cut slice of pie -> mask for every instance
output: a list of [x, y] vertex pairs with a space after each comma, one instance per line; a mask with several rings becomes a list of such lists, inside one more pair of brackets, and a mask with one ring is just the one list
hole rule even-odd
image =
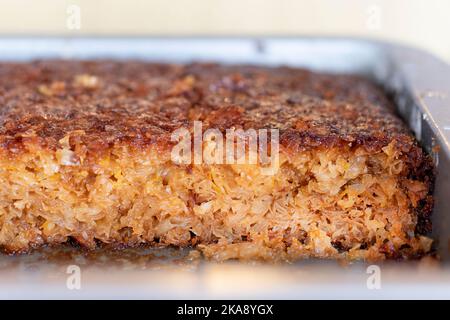
[[[393, 110], [393, 106], [379, 89], [368, 81], [356, 76], [323, 74], [285, 67], [231, 66], [212, 64], [161, 64], [133, 61], [38, 61], [27, 63], [0, 63], [0, 244], [5, 252], [22, 252], [37, 246], [55, 245], [74, 240], [91, 249], [103, 243], [121, 246], [148, 244], [158, 246], [190, 246], [200, 249], [206, 257], [218, 260], [238, 259], [291, 260], [309, 257], [359, 259], [377, 259], [420, 256], [430, 251], [432, 240], [426, 236], [431, 227], [432, 191], [434, 171], [432, 162]], [[195, 151], [216, 150], [226, 144], [216, 138], [229, 132], [241, 132], [250, 157], [251, 134], [263, 131], [276, 132], [277, 148], [268, 148], [268, 154], [278, 156], [274, 167], [268, 173], [259, 153], [256, 162], [238, 161], [236, 154], [222, 163], [195, 159]], [[181, 141], [174, 139], [174, 132], [185, 132], [185, 151], [193, 150], [194, 156], [176, 162], [172, 154]], [[202, 124], [201, 138], [214, 131], [215, 139], [203, 139], [196, 145], [194, 123]]]

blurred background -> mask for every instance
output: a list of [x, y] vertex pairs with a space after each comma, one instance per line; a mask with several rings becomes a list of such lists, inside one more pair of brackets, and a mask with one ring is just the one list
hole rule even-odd
[[375, 38], [421, 47], [450, 62], [450, 43], [449, 39], [450, 25], [450, 1], [446, 0], [273, 0], [170, 0], [0, 0], [0, 35], [60, 35], [69, 36], [92, 35], [133, 35], [137, 36], [222, 35], [340, 35]]

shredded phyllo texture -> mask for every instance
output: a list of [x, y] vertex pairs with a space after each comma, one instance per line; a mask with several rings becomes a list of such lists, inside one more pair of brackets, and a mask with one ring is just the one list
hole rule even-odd
[[257, 165], [212, 165], [180, 166], [172, 164], [168, 159], [124, 149], [114, 149], [94, 164], [85, 164], [69, 150], [61, 149], [53, 153], [38, 149], [21, 155], [19, 159], [2, 160], [0, 174], [1, 191], [0, 232], [0, 243], [9, 250], [14, 251], [46, 243], [63, 243], [70, 237], [90, 248], [95, 248], [97, 242], [136, 245], [142, 243], [182, 246], [198, 246], [207, 257], [222, 260], [234, 258], [291, 259], [307, 257], [335, 257], [379, 259], [390, 255], [424, 253], [430, 251], [431, 239], [414, 234], [418, 219], [412, 212], [428, 194], [427, 186], [424, 182], [401, 177], [406, 165], [392, 144], [377, 154], [369, 154], [361, 148], [354, 150], [336, 148], [303, 152], [292, 158], [283, 153], [277, 175], [262, 175]]

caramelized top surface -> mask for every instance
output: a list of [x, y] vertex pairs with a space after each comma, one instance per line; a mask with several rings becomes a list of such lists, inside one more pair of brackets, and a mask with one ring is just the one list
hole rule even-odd
[[279, 128], [281, 145], [292, 150], [301, 150], [322, 146], [327, 147], [343, 144], [378, 150], [394, 139], [404, 146], [409, 146], [415, 142], [405, 125], [396, 117], [390, 104], [382, 92], [367, 80], [354, 76], [318, 74], [306, 70], [283, 67], [271, 68], [252, 66], [229, 66], [213, 64], [190, 64], [186, 65], [160, 64], [131, 61], [37, 61], [29, 63], [0, 63], [0, 138], [3, 148], [17, 147], [22, 139], [32, 137], [48, 147], [55, 147], [60, 139], [72, 132], [76, 132], [81, 142], [93, 150], [110, 146], [118, 142], [144, 146], [154, 143], [169, 145], [172, 131], [180, 127], [192, 128], [192, 120], [203, 120], [203, 127], [228, 128]]

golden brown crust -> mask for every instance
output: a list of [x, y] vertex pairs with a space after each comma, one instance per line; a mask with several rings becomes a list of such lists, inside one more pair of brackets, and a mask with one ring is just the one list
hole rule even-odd
[[361, 145], [378, 150], [395, 139], [408, 147], [414, 142], [406, 127], [394, 114], [391, 105], [380, 91], [369, 82], [358, 77], [320, 74], [298, 69], [285, 68], [266, 68], [250, 66], [225, 66], [209, 64], [171, 65], [134, 62], [84, 62], [42, 61], [28, 64], [0, 64], [1, 134], [3, 148], [11, 149], [19, 146], [22, 137], [37, 136], [40, 142], [54, 148], [57, 142], [69, 132], [78, 131], [85, 132], [79, 137], [89, 149], [96, 150], [121, 142], [143, 146], [157, 142], [162, 144], [169, 143], [171, 132], [175, 129], [189, 124], [193, 119], [203, 120], [206, 126], [222, 128], [240, 127], [257, 129], [262, 127], [279, 128], [283, 145], [296, 151], [320, 146], [327, 147], [342, 144]]

